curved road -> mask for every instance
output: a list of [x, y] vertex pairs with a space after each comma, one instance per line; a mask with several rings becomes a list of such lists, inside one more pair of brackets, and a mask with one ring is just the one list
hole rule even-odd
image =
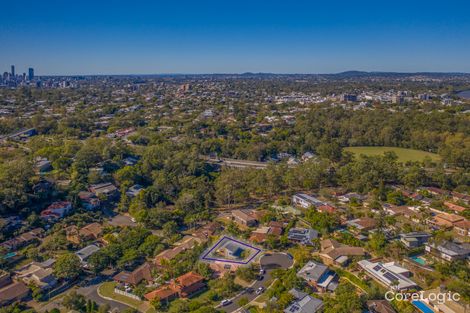
[[266, 271], [264, 275], [262, 280], [257, 280], [251, 287], [253, 291], [251, 293], [243, 292], [233, 298], [229, 299], [233, 302], [231, 304], [223, 307], [218, 307], [218, 309], [227, 312], [233, 312], [240, 308], [239, 307], [238, 302], [241, 298], [246, 297], [250, 302], [257, 298], [256, 290], [261, 286], [265, 288], [265, 289], [269, 287], [267, 284], [271, 277], [271, 272], [275, 269], [280, 269], [278, 268], [287, 269], [293, 265], [293, 261], [292, 257], [284, 253], [267, 253], [261, 257], [260, 262], [261, 267]]
[[120, 302], [115, 301], [102, 298], [98, 293], [97, 290], [103, 282], [107, 281], [108, 277], [102, 276], [98, 276], [90, 281], [89, 283], [84, 286], [80, 287], [77, 291], [77, 293], [84, 295], [87, 300], [89, 299], [95, 302], [100, 305], [109, 304], [112, 309], [118, 309], [119, 311], [123, 311], [126, 309], [130, 308], [130, 307]]

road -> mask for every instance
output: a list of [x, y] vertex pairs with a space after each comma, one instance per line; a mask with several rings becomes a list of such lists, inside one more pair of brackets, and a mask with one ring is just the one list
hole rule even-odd
[[251, 287], [254, 291], [251, 293], [243, 293], [238, 295], [231, 299], [232, 303], [224, 307], [217, 308], [226, 312], [233, 312], [240, 308], [239, 307], [238, 302], [241, 298], [246, 297], [250, 302], [257, 298], [256, 290], [261, 286], [265, 288], [270, 287], [266, 284], [271, 280], [271, 272], [275, 269], [281, 268], [286, 269], [293, 265], [293, 259], [285, 253], [273, 253], [267, 254], [261, 257], [260, 262], [261, 266], [266, 272], [261, 280], [256, 281]]
[[101, 283], [108, 279], [104, 276], [98, 276], [92, 280], [84, 286], [80, 287], [77, 291], [77, 293], [84, 295], [87, 300], [89, 299], [95, 302], [100, 305], [106, 304], [110, 304], [111, 310], [117, 309], [121, 312], [129, 308], [129, 306], [112, 300], [108, 300], [103, 298], [98, 295], [97, 289]]
[[235, 168], [248, 168], [263, 169], [267, 168], [268, 164], [267, 162], [261, 162], [246, 160], [233, 159], [225, 158], [212, 158], [205, 156], [201, 157], [208, 163], [215, 164], [222, 166], [230, 167]]

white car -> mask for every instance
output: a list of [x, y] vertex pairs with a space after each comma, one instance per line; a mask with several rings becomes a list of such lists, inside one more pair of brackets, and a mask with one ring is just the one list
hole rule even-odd
[[263, 288], [265, 287], [259, 287], [256, 292], [257, 295], [259, 295], [263, 293], [265, 289]]
[[232, 301], [228, 299], [225, 299], [221, 301], [221, 306], [226, 306], [230, 304], [231, 302], [232, 304]]

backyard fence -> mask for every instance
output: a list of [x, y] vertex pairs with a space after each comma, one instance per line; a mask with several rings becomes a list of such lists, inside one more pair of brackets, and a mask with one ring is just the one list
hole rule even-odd
[[134, 294], [115, 288], [114, 291], [115, 293], [134, 299], [140, 301], [141, 299], [140, 297]]

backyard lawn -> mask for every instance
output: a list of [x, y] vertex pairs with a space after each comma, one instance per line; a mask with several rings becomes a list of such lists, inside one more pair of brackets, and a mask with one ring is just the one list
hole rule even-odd
[[365, 146], [361, 146], [359, 147], [347, 147], [343, 150], [349, 151], [357, 155], [363, 154], [369, 156], [379, 155], [383, 155], [387, 151], [393, 151], [397, 155], [400, 162], [415, 161], [423, 161], [425, 157], [429, 157], [433, 161], [440, 161], [440, 156], [434, 153], [418, 150], [404, 148], [392, 147], [387, 147]]

